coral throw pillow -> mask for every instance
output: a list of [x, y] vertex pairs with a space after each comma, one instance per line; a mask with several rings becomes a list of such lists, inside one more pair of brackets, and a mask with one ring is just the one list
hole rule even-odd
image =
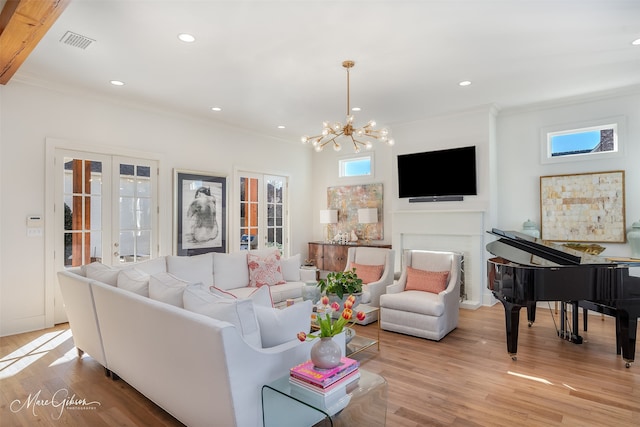
[[437, 272], [415, 269], [407, 266], [407, 278], [405, 290], [415, 290], [429, 292], [437, 294], [445, 290], [448, 283], [449, 271], [443, 271]]
[[247, 253], [247, 259], [250, 281], [248, 286], [257, 287], [268, 285], [275, 285], [287, 283], [285, 282], [283, 275], [280, 262], [280, 255], [278, 249], [264, 254], [257, 254]]
[[381, 277], [384, 270], [384, 265], [367, 265], [363, 264], [351, 263], [350, 266], [351, 268], [355, 268], [357, 276], [362, 279], [364, 284], [366, 284], [378, 281]]

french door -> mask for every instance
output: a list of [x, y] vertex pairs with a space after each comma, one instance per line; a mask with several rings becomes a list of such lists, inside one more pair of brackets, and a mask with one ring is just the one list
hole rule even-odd
[[287, 188], [288, 187], [287, 177], [244, 172], [239, 172], [239, 230], [239, 249], [243, 250], [276, 247], [284, 254], [288, 254]]
[[[150, 160], [57, 149], [55, 155], [55, 174], [56, 178], [55, 193], [55, 271], [96, 261], [109, 265], [119, 265], [142, 261], [158, 255], [157, 161]], [[54, 316], [55, 324], [66, 320], [58, 288], [56, 286]]]

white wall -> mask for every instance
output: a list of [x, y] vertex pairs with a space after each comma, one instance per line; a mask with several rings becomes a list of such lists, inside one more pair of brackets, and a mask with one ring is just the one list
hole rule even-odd
[[[290, 176], [292, 253], [306, 253], [307, 243], [311, 238], [310, 224], [311, 206], [294, 201], [306, 199], [310, 185], [311, 151], [299, 144], [275, 140], [221, 125], [155, 111], [150, 111], [74, 94], [65, 94], [13, 81], [0, 89], [0, 145], [2, 210], [0, 216], [1, 249], [0, 272], [0, 336], [48, 327], [47, 311], [52, 307], [52, 290], [45, 288], [46, 277], [45, 256], [45, 238], [26, 238], [26, 216], [45, 213], [45, 139], [54, 138], [97, 151], [147, 154], [160, 160], [160, 202], [161, 254], [172, 253], [172, 176], [174, 168], [213, 172], [228, 176], [229, 218], [238, 212], [231, 203], [234, 189], [232, 178], [237, 168]], [[46, 227], [52, 227], [45, 218]]]
[[[530, 219], [540, 226], [539, 176], [621, 170], [625, 170], [626, 208], [627, 231], [632, 223], [640, 219], [640, 88], [636, 87], [614, 93], [573, 100], [561, 101], [551, 104], [533, 106], [501, 112], [498, 117], [497, 124], [498, 149], [496, 166], [498, 173], [498, 203], [496, 227], [509, 230], [520, 230], [524, 221]], [[626, 134], [621, 135], [625, 151], [623, 157], [545, 164], [541, 163], [541, 149], [540, 133], [542, 129], [552, 126], [602, 119], [615, 116], [624, 116], [626, 120]], [[607, 244], [599, 243], [607, 248], [601, 255], [606, 256], [630, 256], [630, 248], [628, 244]]]
[[[485, 230], [495, 227], [507, 230], [520, 230], [524, 221], [531, 219], [539, 224], [539, 177], [547, 175], [614, 170], [625, 170], [627, 228], [640, 218], [640, 88], [632, 87], [617, 91], [522, 108], [499, 111], [490, 106], [425, 119], [417, 122], [392, 126], [391, 130], [397, 144], [391, 150], [383, 145], [375, 145], [375, 175], [372, 179], [344, 180], [337, 178], [337, 158], [352, 154], [347, 146], [338, 155], [331, 150], [314, 155], [313, 193], [314, 197], [313, 215], [314, 239], [323, 239], [323, 231], [318, 218], [317, 210], [326, 208], [326, 189], [331, 186], [378, 182], [383, 182], [385, 211], [384, 227], [385, 241], [391, 242], [398, 251], [398, 241], [391, 241], [393, 213], [426, 211], [425, 218], [433, 218], [433, 213], [464, 212], [483, 212]], [[410, 203], [397, 197], [397, 179], [396, 158], [398, 154], [465, 146], [476, 145], [478, 152], [478, 196], [466, 196], [463, 202]], [[540, 129], [560, 124], [581, 122], [622, 115], [626, 117], [625, 156], [620, 158], [543, 165], [540, 160]], [[478, 304], [493, 304], [495, 300], [486, 286], [486, 258], [492, 256], [485, 251], [482, 269], [477, 268], [473, 281], [475, 288], [470, 293], [472, 299], [467, 306], [474, 307]], [[608, 248], [602, 255], [628, 256], [630, 252], [629, 244], [602, 244]], [[485, 234], [482, 246], [493, 238]], [[631, 274], [640, 275], [640, 268], [633, 268]], [[429, 245], [435, 244], [432, 239], [427, 239]], [[398, 269], [400, 257], [395, 257]]]

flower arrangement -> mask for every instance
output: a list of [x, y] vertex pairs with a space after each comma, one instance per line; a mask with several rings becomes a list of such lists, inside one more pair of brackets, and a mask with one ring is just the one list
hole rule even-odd
[[318, 333], [311, 333], [307, 335], [305, 332], [300, 332], [296, 335], [300, 341], [304, 341], [308, 339], [332, 337], [342, 332], [345, 326], [351, 321], [355, 323], [356, 319], [362, 321], [366, 318], [365, 313], [361, 311], [357, 312], [354, 319], [352, 307], [356, 299], [353, 295], [349, 295], [344, 304], [344, 308], [339, 318], [334, 322], [332, 318], [332, 313], [336, 312], [340, 309], [340, 305], [336, 301], [329, 305], [329, 297], [323, 296], [321, 300], [322, 308], [319, 310], [324, 311], [324, 317], [319, 312], [317, 319], [319, 327]]

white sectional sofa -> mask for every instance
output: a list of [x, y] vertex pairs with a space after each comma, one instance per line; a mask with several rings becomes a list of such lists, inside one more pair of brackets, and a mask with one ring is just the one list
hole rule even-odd
[[[296, 332], [310, 328], [311, 301], [304, 301], [282, 310], [264, 306], [270, 290], [273, 301], [300, 297], [303, 281], [289, 281], [278, 285], [248, 288], [243, 280], [248, 277], [246, 251], [239, 254], [209, 254], [190, 257], [162, 257], [130, 266], [114, 269], [95, 264], [58, 272], [58, 277], [75, 344], [81, 356], [84, 351], [99, 362], [114, 379], [120, 377], [187, 426], [230, 426], [253, 427], [262, 425], [261, 386], [288, 373], [289, 368], [308, 359], [311, 343], [297, 341]], [[181, 286], [184, 309], [175, 296]], [[186, 284], [166, 283], [168, 279], [177, 281], [186, 279]], [[143, 295], [145, 278], [150, 297]], [[344, 334], [335, 338], [344, 347]], [[236, 300], [226, 293], [241, 295]], [[219, 288], [210, 292], [209, 285]], [[212, 317], [218, 313], [223, 320]], [[255, 341], [256, 329], [260, 338]], [[240, 261], [244, 256], [244, 267]]]

